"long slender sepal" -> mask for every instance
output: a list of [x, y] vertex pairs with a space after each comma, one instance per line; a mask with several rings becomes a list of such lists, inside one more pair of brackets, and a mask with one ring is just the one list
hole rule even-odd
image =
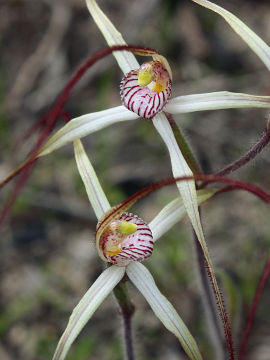
[[74, 149], [75, 157], [78, 169], [85, 186], [88, 197], [91, 204], [98, 219], [106, 212], [111, 208], [108, 200], [101, 186], [97, 177], [94, 169], [90, 162], [88, 157], [85, 152], [82, 142], [78, 139], [78, 140], [74, 141]]
[[135, 120], [139, 116], [132, 112], [127, 110], [124, 106], [119, 106], [110, 109], [92, 113], [86, 114], [79, 117], [73, 119], [63, 127], [54, 134], [44, 145], [40, 150], [39, 156], [43, 156], [48, 154], [54, 151], [68, 143], [73, 141], [79, 138], [82, 138], [90, 134], [100, 130], [115, 123], [131, 120]]
[[[87, 7], [98, 27], [106, 40], [108, 45], [111, 46], [118, 44], [121, 45], [127, 45], [123, 38], [121, 34], [115, 27], [108, 18], [98, 6], [95, 0], [86, 0]], [[128, 72], [139, 67], [139, 65], [134, 55], [128, 52], [124, 52], [118, 53], [114, 52], [113, 54], [120, 67], [124, 73]]]
[[139, 263], [131, 263], [126, 270], [128, 276], [133, 283], [143, 295], [151, 307], [155, 314], [167, 329], [173, 333], [179, 340], [188, 357], [193, 360], [203, 360], [195, 340], [190, 333], [188, 329], [172, 305], [165, 296], [163, 296], [157, 287], [152, 276], [145, 266]]
[[179, 148], [186, 162], [193, 174], [200, 173], [200, 167], [193, 153], [180, 128], [173, 118], [172, 114], [166, 113], [166, 116], [169, 122]]
[[[234, 359], [231, 334], [226, 312], [221, 293], [217, 282], [212, 263], [203, 232], [198, 209], [198, 204], [197, 200], [195, 182], [186, 181], [177, 183], [177, 186], [183, 199], [185, 207], [203, 252], [210, 279], [220, 312], [221, 318], [224, 326], [224, 330], [227, 342], [231, 360]], [[192, 175], [192, 173], [179, 149], [168, 121], [165, 122], [163, 118], [167, 119], [164, 114], [158, 114], [153, 120], [154, 125], [159, 132], [168, 148], [171, 160], [173, 174], [175, 178], [181, 176], [187, 176]]]
[[[170, 229], [178, 222], [183, 219], [186, 214], [186, 210], [182, 198], [179, 197], [168, 204], [161, 210], [149, 224], [149, 226], [152, 231], [154, 241], [156, 241], [160, 238]], [[205, 189], [197, 191], [198, 204], [200, 204], [212, 197], [216, 192], [218, 190], [212, 189]]]
[[74, 309], [72, 313], [67, 326], [58, 344], [54, 355], [52, 360], [64, 360], [72, 344], [82, 329], [89, 320], [96, 310], [109, 294], [113, 289], [120, 281], [123, 277], [125, 273], [125, 268], [115, 266], [111, 266], [104, 271], [93, 284], [83, 297], [78, 304]]
[[168, 104], [165, 106], [164, 110], [172, 114], [188, 113], [193, 112], [211, 110], [215, 110], [237, 108], [270, 108], [270, 96], [260, 96], [242, 93], [236, 93], [225, 91], [221, 91], [219, 92], [214, 92], [197, 94], [185, 95], [176, 97], [170, 100]]
[[209, 1], [205, 0], [191, 0], [194, 2], [215, 12], [224, 18], [233, 29], [247, 44], [257, 55], [267, 67], [270, 71], [270, 47], [256, 34], [243, 22], [233, 14], [225, 9]]

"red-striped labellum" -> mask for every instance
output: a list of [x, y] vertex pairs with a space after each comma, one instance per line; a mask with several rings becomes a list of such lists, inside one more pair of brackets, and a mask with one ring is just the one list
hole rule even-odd
[[120, 94], [123, 105], [127, 107], [128, 109], [145, 118], [152, 119], [156, 114], [160, 112], [167, 103], [171, 96], [172, 82], [170, 75], [164, 65], [160, 61], [155, 60], [145, 63], [137, 70], [133, 70], [127, 74], [122, 80], [120, 86]]
[[[148, 225], [141, 219], [133, 214], [124, 212], [119, 215], [110, 222], [103, 230], [101, 234], [97, 232], [96, 239], [96, 243], [99, 254], [103, 260], [107, 261], [119, 266], [126, 266], [132, 261], [141, 261], [151, 256], [153, 249], [153, 240], [152, 233]], [[100, 222], [99, 222], [96, 229], [98, 229]]]

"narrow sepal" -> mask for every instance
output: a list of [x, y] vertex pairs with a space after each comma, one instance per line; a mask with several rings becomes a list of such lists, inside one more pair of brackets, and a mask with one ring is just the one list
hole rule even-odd
[[[92, 16], [98, 27], [102, 33], [106, 41], [109, 46], [118, 45], [125, 45], [126, 43], [123, 38], [121, 34], [115, 27], [112, 23], [100, 8], [95, 0], [86, 0], [87, 6]], [[125, 74], [134, 69], [138, 68], [139, 65], [134, 55], [131, 52], [123, 51], [121, 52], [114, 52], [113, 54], [118, 63], [119, 66]]]
[[79, 117], [73, 119], [69, 122], [52, 136], [44, 145], [39, 152], [39, 156], [43, 156], [48, 154], [54, 151], [68, 143], [83, 137], [115, 123], [124, 121], [137, 119], [138, 115], [128, 110], [123, 106], [119, 106], [113, 108], [93, 113], [86, 114]]
[[127, 266], [126, 272], [129, 278], [142, 294], [149, 304], [156, 315], [167, 329], [173, 333], [179, 340], [188, 357], [193, 360], [203, 360], [195, 340], [181, 318], [172, 305], [165, 296], [163, 296], [157, 287], [152, 276], [145, 266], [139, 263], [132, 263]]
[[85, 186], [88, 197], [91, 204], [98, 219], [106, 212], [111, 208], [107, 198], [101, 186], [97, 177], [94, 169], [88, 157], [80, 140], [78, 139], [74, 141], [74, 149], [75, 157], [78, 169]]
[[[154, 218], [149, 224], [153, 235], [154, 242], [160, 238], [168, 231], [178, 222], [184, 218], [187, 215], [185, 206], [184, 206], [182, 198], [179, 197], [167, 204]], [[218, 190], [212, 189], [197, 190], [197, 198], [198, 204], [200, 204], [212, 197]]]
[[172, 99], [169, 102], [165, 107], [164, 110], [172, 114], [187, 113], [199, 111], [214, 110], [236, 108], [270, 108], [270, 96], [258, 96], [249, 94], [228, 92], [229, 91], [221, 91], [219, 92], [214, 92], [179, 96]]
[[96, 310], [109, 294], [113, 289], [120, 281], [123, 277], [125, 273], [125, 268], [111, 266], [104, 271], [93, 284], [83, 297], [78, 304], [74, 309], [71, 315], [67, 326], [58, 344], [54, 355], [52, 360], [64, 360], [72, 344], [81, 331], [85, 325], [89, 320]]
[[270, 47], [256, 34], [243, 22], [233, 14], [225, 9], [209, 1], [205, 0], [191, 0], [194, 2], [215, 12], [224, 18], [228, 23], [234, 30], [247, 44], [257, 55], [264, 63], [270, 71]]

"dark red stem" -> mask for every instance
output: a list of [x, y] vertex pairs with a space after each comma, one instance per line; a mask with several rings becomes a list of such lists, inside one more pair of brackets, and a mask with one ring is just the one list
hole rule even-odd
[[30, 159], [25, 163], [23, 167], [20, 167], [2, 182], [0, 184], [0, 188], [2, 187], [22, 171], [36, 156], [38, 151], [52, 129], [57, 119], [61, 114], [63, 108], [69, 96], [72, 89], [76, 84], [80, 80], [87, 70], [99, 60], [109, 55], [115, 51], [128, 51], [136, 53], [140, 50], [142, 51], [151, 51], [157, 53], [156, 51], [152, 49], [139, 46], [127, 45], [116, 45], [111, 47], [107, 47], [97, 52], [88, 59], [86, 61], [75, 73], [69, 81], [63, 90], [60, 94], [55, 104], [50, 111], [41, 118], [30, 130], [32, 129], [36, 130], [43, 122], [47, 121], [47, 126], [43, 131], [34, 148], [31, 153]]
[[[186, 176], [162, 180], [146, 187], [140, 190], [118, 205], [111, 209], [109, 213], [102, 220], [96, 230], [97, 233], [101, 226], [115, 213], [116, 213], [130, 203], [131, 204], [135, 203], [136, 201], [152, 192], [161, 188], [165, 186], [170, 185], [177, 182], [189, 180], [204, 181], [210, 183], [219, 183], [228, 184], [230, 187], [225, 187], [227, 191], [237, 189], [248, 191], [267, 203], [270, 203], [270, 194], [266, 192], [259, 187], [252, 184], [229, 178], [220, 176], [203, 174], [197, 174], [193, 176]], [[222, 192], [221, 188], [218, 192]]]
[[255, 316], [258, 305], [267, 280], [269, 278], [270, 272], [270, 256], [269, 256], [265, 266], [261, 277], [254, 297], [245, 328], [240, 346], [239, 355], [239, 360], [243, 360], [246, 353], [247, 345], [249, 339]]
[[215, 173], [217, 175], [223, 176], [235, 171], [249, 162], [253, 159], [269, 144], [270, 140], [270, 124], [268, 120], [268, 122], [264, 133], [262, 136], [256, 143], [247, 153], [237, 160]]
[[5, 204], [3, 209], [0, 214], [0, 225], [2, 224], [16, 199], [22, 190], [31, 172], [32, 165], [36, 160], [38, 152], [40, 148], [52, 130], [55, 124], [57, 119], [60, 115], [64, 115], [63, 108], [74, 86], [81, 78], [89, 68], [99, 60], [110, 54], [114, 51], [122, 51], [124, 50], [134, 52], [141, 50], [142, 52], [148, 50], [157, 53], [154, 49], [149, 49], [144, 47], [128, 45], [117, 45], [112, 47], [107, 47], [97, 52], [93, 55], [76, 71], [60, 94], [55, 104], [50, 111], [41, 118], [30, 130], [35, 130], [45, 122], [46, 124], [32, 151], [30, 156], [24, 164], [18, 168], [0, 184], [0, 188], [6, 184], [16, 176], [23, 171], [21, 177], [15, 186], [15, 187], [11, 196]]

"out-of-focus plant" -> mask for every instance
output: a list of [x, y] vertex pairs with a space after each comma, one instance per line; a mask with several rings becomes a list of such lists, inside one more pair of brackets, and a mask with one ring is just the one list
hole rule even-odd
[[[168, 61], [154, 50], [126, 44], [121, 35], [99, 7], [95, 0], [86, 0], [89, 11], [103, 34], [109, 47], [95, 54], [83, 65], [69, 82], [51, 110], [40, 120], [39, 124], [46, 123], [46, 127], [28, 159], [14, 172], [1, 183], [2, 186], [21, 171], [23, 175], [18, 183], [12, 196], [2, 213], [2, 220], [6, 216], [7, 211], [23, 186], [33, 163], [40, 157], [48, 154], [68, 143], [74, 141], [75, 157], [91, 203], [99, 220], [96, 233], [97, 250], [102, 260], [114, 264], [106, 269], [91, 287], [74, 310], [67, 327], [58, 345], [54, 359], [63, 359], [72, 343], [82, 328], [108, 294], [121, 282], [121, 291], [126, 300], [122, 303], [123, 296], [116, 292], [116, 296], [124, 314], [127, 305], [131, 312], [129, 300], [122, 281], [126, 274], [143, 294], [156, 314], [168, 329], [178, 337], [188, 356], [192, 359], [202, 359], [197, 345], [179, 316], [165, 297], [161, 295], [147, 269], [137, 262], [151, 255], [154, 241], [159, 237], [187, 213], [193, 227], [201, 258], [200, 271], [209, 276], [223, 325], [225, 336], [220, 335], [215, 343], [217, 356], [224, 357], [224, 340], [231, 360], [235, 358], [229, 322], [203, 233], [198, 206], [201, 202], [213, 195], [215, 190], [195, 191], [199, 187], [206, 187], [209, 182], [215, 181], [226, 182], [220, 175], [224, 175], [242, 166], [256, 156], [270, 141], [268, 124], [264, 135], [254, 147], [240, 159], [221, 170], [213, 178], [199, 174], [199, 168], [188, 146], [171, 115], [176, 114], [197, 111], [233, 108], [270, 108], [270, 97], [222, 91], [211, 93], [180, 96], [171, 99], [172, 74]], [[182, 199], [171, 203], [148, 225], [139, 218], [126, 212], [133, 202], [148, 192], [143, 191], [137, 196], [115, 207], [111, 208], [79, 139], [114, 123], [136, 119], [143, 116], [151, 121], [164, 141], [168, 149], [171, 161], [173, 176], [183, 180], [176, 182]], [[120, 94], [123, 105], [110, 109], [88, 114], [72, 119], [65, 113], [63, 108], [73, 87], [84, 74], [87, 69], [97, 61], [110, 53], [114, 55], [125, 76], [122, 80]], [[270, 69], [270, 50], [267, 44], [262, 40], [241, 21], [228, 11], [206, 0], [191, 0], [214, 11], [223, 17]], [[229, 181], [227, 187], [221, 191], [228, 191], [239, 187], [253, 192], [269, 202], [269, 195], [249, 185]], [[221, 332], [215, 320], [216, 310], [208, 290], [204, 289], [208, 310], [211, 314], [214, 331]], [[68, 123], [44, 143], [59, 116], [65, 117]], [[144, 56], [152, 56], [153, 60], [140, 65], [133, 54]], [[132, 345], [128, 344], [127, 351], [128, 360], [133, 358]]]

